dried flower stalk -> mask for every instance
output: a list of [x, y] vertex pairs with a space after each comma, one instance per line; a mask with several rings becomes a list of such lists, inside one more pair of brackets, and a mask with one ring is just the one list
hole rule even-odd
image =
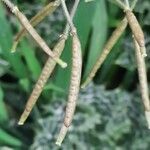
[[[56, 0], [53, 2], [51, 2], [47, 5], [34, 16], [30, 21], [30, 23], [33, 27], [40, 23], [46, 16], [53, 13], [60, 4], [60, 0]], [[23, 37], [24, 35], [25, 37], [26, 29], [23, 27], [21, 30], [16, 36], [14, 40], [14, 41], [11, 51], [14, 52], [16, 51], [17, 46], [19, 42]]]
[[150, 129], [150, 105], [149, 96], [147, 80], [146, 67], [144, 59], [141, 55], [140, 50], [139, 44], [138, 43], [134, 37], [133, 36], [135, 47], [136, 57], [138, 68], [138, 72], [140, 85], [140, 89], [143, 103], [145, 108], [145, 113], [148, 124], [148, 128]]
[[15, 14], [21, 23], [25, 28], [28, 32], [33, 38], [42, 49], [50, 56], [51, 56], [54, 61], [55, 61], [63, 68], [67, 67], [67, 64], [60, 59], [55, 56], [55, 55], [47, 45], [45, 42], [36, 31], [29, 22], [27, 18], [20, 12], [17, 6], [16, 6], [8, 0], [2, 0], [10, 9], [12, 12], [13, 13]]

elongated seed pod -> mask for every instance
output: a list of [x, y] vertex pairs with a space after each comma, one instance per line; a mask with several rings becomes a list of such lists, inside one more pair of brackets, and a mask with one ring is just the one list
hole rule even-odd
[[[18, 123], [19, 125], [23, 125], [26, 120], [28, 117], [34, 106], [42, 91], [49, 77], [53, 71], [56, 65], [56, 62], [52, 59], [49, 57], [46, 63], [38, 80], [29, 98], [25, 107], [25, 109]], [[54, 52], [56, 56], [60, 57], [61, 54], [63, 50], [65, 45], [66, 38], [63, 34], [62, 36], [54, 48], [53, 52]]]
[[140, 89], [143, 103], [145, 108], [145, 115], [148, 123], [148, 127], [150, 130], [150, 104], [149, 97], [148, 86], [147, 82], [148, 83], [147, 79], [146, 68], [145, 62], [143, 57], [141, 57], [140, 48], [135, 38], [134, 37], [135, 50], [137, 63], [138, 69], [138, 73], [140, 85]]
[[67, 64], [57, 57], [56, 57], [49, 47], [47, 45], [45, 42], [36, 31], [29, 22], [27, 18], [19, 11], [18, 7], [14, 5], [8, 0], [3, 0], [4, 3], [9, 7], [12, 12], [13, 13], [15, 14], [21, 23], [25, 28], [28, 32], [33, 38], [42, 49], [50, 56], [63, 68], [67, 67]]
[[[33, 17], [30, 21], [30, 23], [33, 27], [40, 23], [46, 16], [53, 13], [60, 4], [60, 0], [56, 0], [53, 2], [51, 2], [47, 5]], [[15, 52], [18, 44], [21, 39], [25, 34], [26, 33], [26, 29], [23, 27], [21, 30], [16, 36], [14, 40], [14, 41], [11, 51], [14, 52]]]
[[127, 20], [125, 17], [114, 31], [108, 41], [105, 45], [103, 50], [100, 56], [97, 60], [94, 66], [90, 72], [88, 76], [81, 86], [81, 88], [85, 88], [93, 78], [98, 70], [101, 66], [102, 64], [105, 60], [108, 55], [113, 47], [116, 43], [126, 28], [127, 26]]
[[69, 91], [68, 101], [67, 103], [65, 116], [63, 124], [57, 139], [56, 143], [57, 145], [61, 145], [61, 144], [64, 139], [68, 129], [72, 121], [75, 110], [78, 97], [78, 96], [80, 85], [81, 74], [82, 64], [81, 47], [80, 42], [77, 36], [77, 34], [73, 34], [72, 37], [73, 38], [72, 45], [73, 45], [72, 48], [73, 55], [72, 58], [72, 64], [71, 81]]
[[[49, 57], [39, 78], [36, 84], [34, 89], [33, 90], [31, 95], [26, 105], [26, 107], [18, 123], [19, 124], [21, 125], [24, 124], [24, 123], [32, 109], [37, 100], [43, 89], [43, 88], [49, 77], [53, 71], [56, 65], [56, 62], [54, 61]], [[69, 25], [67, 24], [63, 34], [60, 38], [59, 40], [54, 48], [53, 52], [54, 52], [57, 57], [61, 57], [60, 56], [64, 48], [66, 39], [67, 39], [69, 31]], [[71, 18], [73, 19], [74, 16], [79, 2], [77, 1], [74, 5], [71, 12]], [[26, 111], [27, 110], [29, 111]]]
[[140, 47], [140, 50], [143, 57], [147, 56], [146, 52], [145, 43], [144, 34], [140, 25], [137, 19], [134, 14], [131, 10], [125, 10], [127, 20], [128, 20], [130, 27], [134, 36]]

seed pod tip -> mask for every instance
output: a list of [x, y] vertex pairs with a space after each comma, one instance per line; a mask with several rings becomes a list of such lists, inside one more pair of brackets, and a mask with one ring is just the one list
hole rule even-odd
[[16, 47], [17, 49], [18, 42], [15, 41], [12, 46], [11, 50], [11, 54], [12, 53], [16, 52]]
[[67, 67], [67, 63], [63, 62], [62, 64], [62, 68], [66, 68]]
[[19, 120], [18, 125], [21, 125], [19, 126], [24, 125], [24, 121], [23, 123], [21, 120]]
[[68, 126], [67, 128], [63, 123], [63, 125], [58, 136], [57, 140], [55, 144], [59, 146], [61, 146], [62, 142], [64, 139], [68, 130]]
[[140, 47], [140, 50], [142, 54], [142, 57], [147, 57], [146, 49], [145, 45], [144, 47]]
[[148, 129], [150, 129], [150, 111], [145, 111], [145, 115], [147, 122], [148, 126]]

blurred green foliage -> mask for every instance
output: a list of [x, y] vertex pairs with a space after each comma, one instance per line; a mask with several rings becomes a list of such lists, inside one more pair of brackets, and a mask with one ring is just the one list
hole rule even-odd
[[[26, 101], [31, 92], [34, 85], [41, 71], [43, 65], [48, 57], [36, 45], [29, 35], [21, 41], [16, 53], [10, 53], [10, 49], [13, 41], [13, 37], [20, 27], [19, 23], [13, 15], [0, 2], [0, 149], [23, 150], [23, 149], [40, 150], [60, 149], [54, 143], [59, 129], [61, 125], [65, 108], [66, 100], [70, 78], [71, 60], [71, 47], [70, 38], [67, 42], [62, 58], [68, 62], [68, 68], [63, 70], [58, 66], [48, 82], [35, 108], [24, 126], [18, 127], [17, 121], [24, 107]], [[73, 123], [61, 149], [76, 150], [108, 150], [113, 149], [122, 150], [126, 149], [139, 150], [149, 150], [150, 146], [149, 131], [147, 130], [142, 103], [140, 98], [135, 58], [130, 29], [128, 28], [116, 45], [94, 79], [94, 83], [80, 93], [77, 109]], [[109, 36], [123, 17], [122, 11], [112, 4], [104, 0], [97, 0], [87, 3], [81, 1], [76, 15], [74, 21], [77, 28], [82, 45], [83, 61], [84, 59], [82, 80], [86, 77], [96, 60]], [[53, 15], [49, 16], [41, 23], [36, 28], [49, 45], [53, 47], [63, 30], [65, 20], [60, 6]], [[149, 0], [139, 0], [138, 4], [135, 10], [136, 15], [140, 21], [146, 36], [146, 43], [148, 55], [146, 59], [147, 65], [148, 79], [150, 80], [149, 74], [150, 70], [150, 6]], [[30, 18], [46, 4], [47, 0], [29, 1], [18, 1], [16, 1], [20, 9]], [[67, 5], [71, 8], [73, 2], [68, 0]]]

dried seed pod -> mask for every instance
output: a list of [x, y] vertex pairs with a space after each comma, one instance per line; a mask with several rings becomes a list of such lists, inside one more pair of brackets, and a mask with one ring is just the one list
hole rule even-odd
[[[26, 120], [28, 117], [34, 106], [42, 91], [49, 77], [53, 71], [56, 65], [56, 62], [49, 57], [46, 63], [38, 80], [29, 98], [25, 107], [25, 109], [18, 123], [19, 125], [23, 125]], [[65, 45], [66, 37], [67, 36], [63, 35], [62, 36], [55, 46], [53, 51], [57, 57], [61, 57], [60, 56], [63, 50]]]
[[147, 56], [146, 52], [145, 43], [144, 34], [138, 21], [134, 14], [131, 10], [125, 10], [127, 20], [128, 20], [130, 27], [134, 36], [140, 47], [140, 50], [143, 57]]
[[148, 83], [147, 79], [146, 68], [144, 59], [141, 55], [140, 50], [140, 48], [135, 38], [134, 37], [134, 41], [136, 53], [136, 57], [138, 69], [138, 73], [139, 77], [140, 87], [142, 99], [145, 109], [145, 115], [148, 123], [148, 127], [150, 130], [150, 104], [149, 97], [148, 86], [147, 82]]
[[97, 60], [93, 68], [90, 72], [88, 76], [81, 86], [81, 88], [85, 88], [93, 78], [95, 75], [97, 71], [101, 66], [102, 64], [105, 60], [108, 55], [113, 47], [116, 43], [126, 28], [127, 26], [127, 20], [125, 17], [114, 31], [108, 41], [105, 45], [103, 50], [100, 56]]
[[[40, 23], [46, 16], [54, 12], [56, 9], [60, 4], [60, 0], [56, 0], [53, 2], [51, 2], [47, 5], [33, 17], [30, 21], [30, 23], [33, 27]], [[21, 39], [25, 34], [26, 33], [26, 29], [24, 28], [22, 28], [22, 29], [16, 36], [14, 40], [14, 41], [11, 51], [14, 52], [16, 51], [16, 48], [18, 44]]]
[[72, 121], [76, 106], [78, 96], [80, 85], [81, 74], [82, 64], [81, 47], [80, 42], [78, 38], [76, 33], [72, 35], [73, 40], [72, 43], [73, 46], [72, 47], [72, 64], [71, 81], [69, 91], [68, 101], [67, 103], [65, 116], [62, 128], [61, 129], [56, 142], [57, 145], [61, 145], [62, 141], [63, 141], [69, 127]]
[[63, 68], [67, 67], [67, 64], [53, 54], [53, 53], [50, 49], [45, 42], [36, 31], [29, 22], [27, 18], [19, 11], [18, 7], [14, 5], [8, 0], [3, 0], [3, 1], [10, 9], [17, 17], [21, 23], [28, 32], [34, 39], [37, 43], [48, 55], [52, 57], [53, 61], [54, 60]]

